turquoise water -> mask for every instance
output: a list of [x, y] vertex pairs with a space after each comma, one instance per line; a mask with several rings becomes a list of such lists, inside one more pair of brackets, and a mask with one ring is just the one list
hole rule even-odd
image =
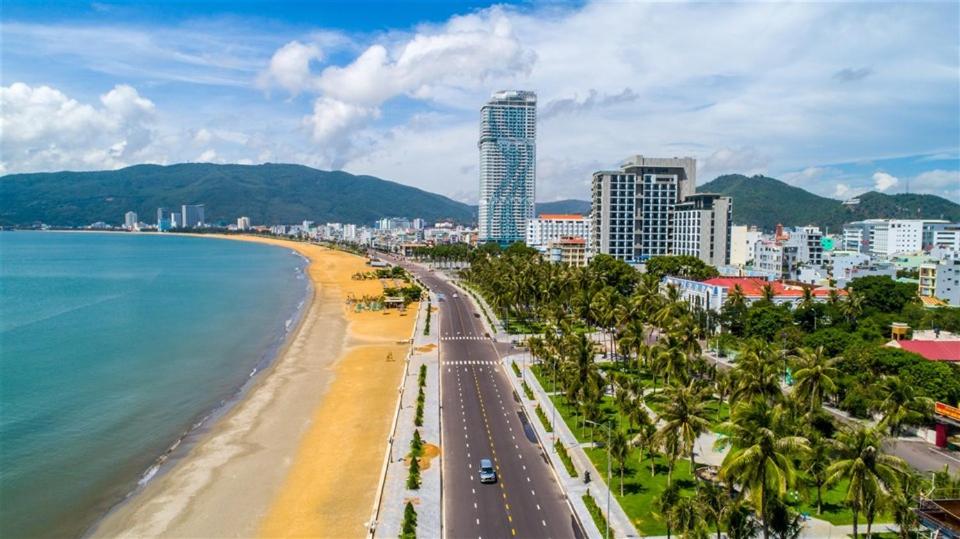
[[158, 458], [208, 415], [233, 399], [252, 373], [270, 361], [303, 301], [308, 284], [302, 273], [304, 261], [289, 250], [256, 244], [201, 238], [150, 235], [22, 232], [0, 232], [0, 537], [68, 537], [81, 535], [96, 519], [148, 477]]

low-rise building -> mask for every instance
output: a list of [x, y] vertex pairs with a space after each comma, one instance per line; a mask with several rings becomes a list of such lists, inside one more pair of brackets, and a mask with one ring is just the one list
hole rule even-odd
[[[771, 294], [773, 303], [796, 305], [803, 297], [805, 288], [809, 288], [815, 301], [826, 301], [830, 296], [831, 289], [827, 287], [806, 287], [753, 277], [717, 277], [701, 281], [668, 276], [663, 279], [662, 285], [676, 287], [682, 299], [694, 307], [718, 312], [734, 290], [739, 289], [748, 304], [763, 298], [766, 290]], [[846, 295], [846, 291], [837, 289], [837, 293], [841, 296]]]
[[755, 245], [762, 238], [762, 233], [755, 227], [741, 226], [731, 226], [730, 259], [729, 264], [733, 266], [743, 266], [753, 261], [754, 257]]
[[588, 261], [588, 255], [586, 247], [586, 239], [582, 237], [564, 237], [549, 242], [546, 251], [549, 261], [557, 263], [562, 263], [570, 266], [583, 267], [587, 265]]
[[922, 297], [933, 297], [953, 307], [960, 306], [960, 259], [948, 259], [935, 264], [929, 263], [921, 264], [919, 268], [919, 277], [918, 294]]
[[561, 239], [574, 237], [586, 239], [590, 237], [591, 223], [588, 217], [577, 214], [542, 214], [536, 218], [528, 220], [526, 226], [525, 242], [529, 246], [542, 251], [546, 249], [548, 244]]

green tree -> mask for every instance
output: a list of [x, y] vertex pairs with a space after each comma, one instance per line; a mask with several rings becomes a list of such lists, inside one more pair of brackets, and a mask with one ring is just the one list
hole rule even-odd
[[772, 408], [761, 400], [739, 404], [735, 407], [730, 420], [724, 423], [722, 428], [731, 434], [718, 442], [721, 447], [726, 444], [732, 445], [731, 451], [726, 456], [720, 469], [720, 479], [740, 485], [759, 516], [765, 538], [769, 537], [768, 511], [771, 499], [781, 498], [796, 479], [795, 461], [804, 459], [809, 450], [808, 442], [804, 437], [787, 435], [779, 431], [777, 419]]
[[[853, 519], [853, 537], [857, 539], [859, 518], [869, 511], [884, 496], [898, 488], [900, 477], [907, 466], [901, 458], [886, 454], [882, 450], [883, 436], [876, 430], [867, 428], [858, 423], [853, 426], [848, 426], [837, 433], [835, 440], [836, 460], [827, 469], [827, 485], [831, 485], [847, 480], [847, 488], [845, 501], [852, 511]], [[869, 535], [872, 522], [868, 515], [867, 534]]]
[[695, 459], [695, 443], [699, 435], [707, 431], [710, 426], [705, 404], [706, 395], [704, 390], [694, 383], [684, 386], [668, 388], [666, 396], [667, 401], [658, 419], [662, 424], [658, 430], [657, 435], [665, 445], [671, 446], [675, 443], [679, 448], [679, 452], [689, 456], [691, 465], [691, 471], [696, 470]]
[[611, 434], [609, 451], [612, 459], [616, 462], [619, 473], [620, 481], [620, 496], [624, 496], [624, 472], [629, 454], [629, 445], [624, 432], [619, 429], [615, 429]]
[[838, 369], [834, 366], [834, 361], [826, 356], [822, 347], [813, 350], [801, 348], [793, 358], [795, 370], [793, 376], [795, 381], [792, 392], [793, 396], [799, 401], [809, 414], [820, 409], [826, 397], [834, 393], [837, 388], [835, 380], [839, 373]]
[[877, 407], [878, 411], [882, 414], [881, 426], [887, 429], [896, 437], [900, 434], [904, 425], [916, 425], [931, 417], [934, 403], [932, 399], [918, 395], [913, 385], [896, 376], [886, 376], [881, 380], [879, 393], [881, 397]]
[[886, 313], [899, 313], [906, 304], [919, 301], [917, 297], [917, 284], [899, 283], [888, 276], [868, 276], [854, 279], [847, 286], [847, 290], [856, 291], [863, 299], [862, 305], [864, 310], [871, 310]]
[[717, 269], [705, 263], [697, 257], [682, 255], [672, 255], [668, 256], [656, 256], [649, 259], [645, 265], [646, 273], [654, 276], [659, 280], [667, 276], [672, 276], [700, 280], [704, 280], [719, 276]]

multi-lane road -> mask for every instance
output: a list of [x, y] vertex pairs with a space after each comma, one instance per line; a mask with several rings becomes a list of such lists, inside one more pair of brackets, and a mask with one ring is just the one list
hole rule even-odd
[[[479, 316], [469, 301], [450, 283], [423, 268], [406, 264], [440, 299], [438, 328], [440, 341], [441, 428], [444, 536], [450, 538], [564, 538], [584, 536], [543, 453], [536, 436], [514, 394], [500, 359], [512, 347], [508, 344], [498, 343], [486, 334]], [[479, 462], [485, 458], [490, 459], [497, 468], [498, 483], [481, 484], [478, 475]]]

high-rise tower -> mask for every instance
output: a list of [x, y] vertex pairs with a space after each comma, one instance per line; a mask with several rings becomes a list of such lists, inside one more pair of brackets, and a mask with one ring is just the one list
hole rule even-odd
[[504, 245], [524, 240], [526, 221], [534, 217], [536, 169], [536, 93], [527, 91], [499, 91], [481, 109], [480, 137], [478, 143], [480, 188], [479, 211], [479, 241], [484, 242], [494, 241]]

